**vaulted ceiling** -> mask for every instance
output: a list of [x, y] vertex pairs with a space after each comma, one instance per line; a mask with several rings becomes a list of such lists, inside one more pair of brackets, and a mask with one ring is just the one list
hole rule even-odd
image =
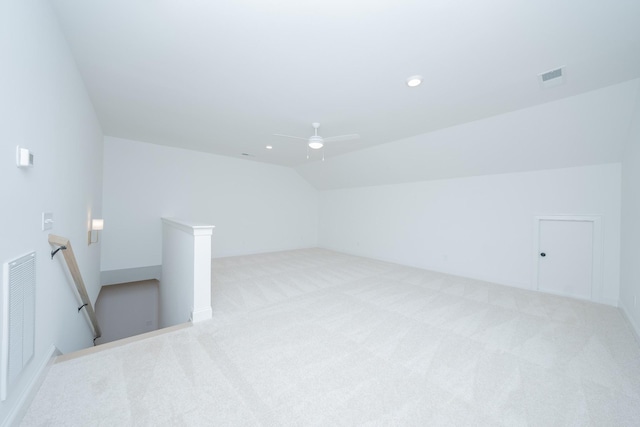
[[[360, 140], [326, 143], [325, 154], [327, 158], [542, 104], [640, 77], [640, 4], [637, 0], [585, 1], [575, 0], [495, 0], [477, 1], [349, 0], [271, 1], [253, 0], [213, 1], [197, 0], [51, 0], [106, 135], [238, 157], [247, 152], [249, 159], [300, 168], [311, 174], [321, 153], [314, 152], [308, 161], [306, 141], [275, 137], [275, 133], [307, 136], [312, 134], [311, 122], [320, 122], [322, 136], [359, 133]], [[541, 89], [537, 74], [565, 65], [566, 83], [552, 89]], [[405, 84], [406, 78], [416, 73], [425, 77], [422, 85], [413, 89]]]

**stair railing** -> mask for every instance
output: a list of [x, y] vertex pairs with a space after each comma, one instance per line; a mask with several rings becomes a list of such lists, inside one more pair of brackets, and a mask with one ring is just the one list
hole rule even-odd
[[55, 235], [49, 234], [48, 239], [49, 243], [58, 247], [57, 249], [51, 251], [51, 258], [53, 258], [58, 251], [62, 251], [65, 260], [70, 273], [72, 277], [81, 300], [82, 304], [78, 309], [78, 313], [84, 307], [88, 316], [89, 322], [94, 332], [94, 341], [101, 336], [101, 332], [95, 312], [88, 294], [83, 280], [70, 242], [68, 238]]

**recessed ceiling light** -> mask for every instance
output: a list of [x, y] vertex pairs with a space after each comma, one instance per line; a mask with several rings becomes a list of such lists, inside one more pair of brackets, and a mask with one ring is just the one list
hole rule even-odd
[[271, 145], [267, 145], [265, 148], [268, 150], [271, 150], [273, 147]]
[[415, 75], [408, 78], [407, 77], [406, 84], [410, 87], [415, 87], [419, 86], [422, 82], [423, 78], [419, 75]]

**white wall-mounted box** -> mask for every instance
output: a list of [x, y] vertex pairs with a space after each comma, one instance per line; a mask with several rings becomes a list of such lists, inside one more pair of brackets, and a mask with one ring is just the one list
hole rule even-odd
[[34, 159], [34, 155], [28, 149], [17, 146], [16, 149], [16, 161], [17, 167], [25, 168], [28, 167], [33, 167]]

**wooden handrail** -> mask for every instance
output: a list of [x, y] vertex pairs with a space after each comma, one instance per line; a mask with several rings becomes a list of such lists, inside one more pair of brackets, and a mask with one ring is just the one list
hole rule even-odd
[[49, 243], [63, 249], [62, 251], [69, 270], [74, 281], [82, 302], [82, 306], [77, 310], [79, 310], [83, 307], [86, 309], [90, 322], [95, 334], [94, 341], [101, 336], [101, 332], [95, 312], [88, 294], [83, 280], [74, 254], [69, 239], [57, 235], [49, 234], [48, 239]]

